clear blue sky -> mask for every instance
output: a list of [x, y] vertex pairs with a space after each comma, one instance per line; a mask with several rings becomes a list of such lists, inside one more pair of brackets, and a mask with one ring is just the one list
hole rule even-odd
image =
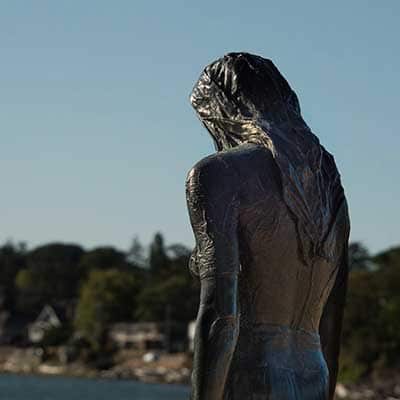
[[399, 72], [400, 2], [387, 0], [382, 2], [362, 0], [328, 2], [314, 1], [140, 1], [68, 0], [61, 1], [17, 0], [2, 3], [0, 18], [1, 61], [0, 66], [0, 179], [0, 242], [10, 238], [27, 241], [30, 247], [54, 240], [80, 243], [87, 248], [108, 243], [126, 250], [135, 233], [147, 244], [156, 230], [162, 230], [168, 243], [179, 242], [194, 244], [185, 205], [184, 181], [186, 173], [197, 160], [214, 151], [211, 141], [189, 105], [188, 96], [203, 67], [228, 51], [253, 52], [272, 59], [298, 93], [305, 119], [327, 149], [335, 154], [349, 201], [352, 220], [352, 239], [362, 241], [374, 252], [400, 243], [399, 211], [400, 87]]

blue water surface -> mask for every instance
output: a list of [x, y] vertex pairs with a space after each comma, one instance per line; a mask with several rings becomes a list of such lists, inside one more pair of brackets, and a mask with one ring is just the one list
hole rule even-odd
[[33, 376], [5, 374], [0, 376], [0, 400], [185, 400], [189, 398], [189, 390], [186, 386], [170, 385], [147, 384], [131, 381], [106, 380], [48, 376]]

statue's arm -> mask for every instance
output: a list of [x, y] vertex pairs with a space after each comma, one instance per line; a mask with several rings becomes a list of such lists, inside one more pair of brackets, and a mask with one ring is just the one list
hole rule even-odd
[[188, 207], [192, 226], [196, 240], [196, 256], [201, 285], [200, 304], [196, 323], [193, 367], [192, 378], [192, 400], [222, 400], [228, 373], [230, 366], [238, 335], [239, 325], [237, 303], [237, 292], [239, 265], [239, 256], [237, 236], [238, 201], [232, 192], [231, 177], [229, 170], [217, 163], [192, 169], [187, 179], [187, 195]]
[[340, 350], [341, 335], [343, 316], [346, 298], [348, 275], [348, 229], [347, 231], [342, 254], [337, 275], [335, 281], [334, 285], [324, 309], [320, 324], [320, 334], [323, 353], [329, 369], [329, 399], [333, 399], [336, 385], [339, 364], [338, 362]]

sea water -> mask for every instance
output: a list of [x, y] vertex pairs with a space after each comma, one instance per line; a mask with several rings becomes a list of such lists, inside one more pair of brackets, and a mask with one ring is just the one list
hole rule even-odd
[[186, 386], [174, 385], [145, 384], [133, 381], [90, 379], [64, 377], [46, 376], [32, 376], [5, 374], [0, 376], [0, 400], [185, 400], [189, 398], [189, 390]]

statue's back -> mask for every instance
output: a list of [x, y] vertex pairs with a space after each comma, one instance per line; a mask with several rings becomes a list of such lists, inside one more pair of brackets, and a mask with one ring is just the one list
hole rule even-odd
[[223, 156], [238, 178], [240, 205], [238, 234], [239, 238], [241, 269], [239, 282], [240, 333], [232, 364], [225, 399], [326, 399], [328, 390], [328, 369], [322, 353], [319, 332], [319, 325], [324, 306], [334, 284], [346, 235], [347, 219], [345, 204], [338, 214], [326, 239], [332, 251], [330, 258], [314, 255], [311, 263], [306, 263], [303, 257], [299, 235], [293, 216], [283, 200], [281, 176], [270, 152], [261, 146], [244, 145]]

